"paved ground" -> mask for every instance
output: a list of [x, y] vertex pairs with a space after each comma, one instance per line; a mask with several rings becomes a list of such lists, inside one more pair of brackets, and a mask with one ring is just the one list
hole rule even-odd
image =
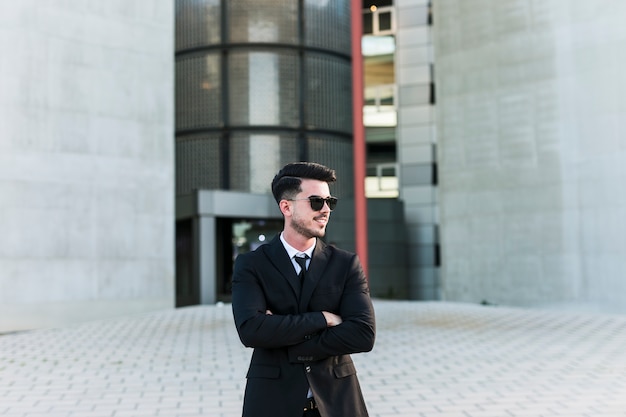
[[[378, 326], [377, 344], [371, 353], [354, 355], [371, 416], [442, 417], [520, 417], [563, 416], [575, 417], [626, 416], [626, 316], [529, 310], [459, 304], [375, 301]], [[195, 307], [61, 328], [0, 336], [0, 416], [76, 416], [80, 417], [159, 416], [239, 416], [250, 350], [241, 346], [235, 332], [229, 305]]]

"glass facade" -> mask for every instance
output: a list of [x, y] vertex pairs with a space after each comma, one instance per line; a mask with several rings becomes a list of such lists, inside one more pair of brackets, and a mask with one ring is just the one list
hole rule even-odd
[[187, 194], [196, 189], [232, 190], [254, 193], [268, 193], [270, 180], [278, 169], [286, 163], [301, 160], [315, 161], [333, 167], [340, 174], [342, 189], [333, 191], [343, 198], [352, 198], [352, 113], [350, 35], [350, 0], [295, 0], [176, 0], [176, 160], [177, 194]]
[[222, 162], [220, 158], [220, 138], [219, 134], [211, 133], [197, 133], [177, 136], [176, 141], [175, 153], [176, 157], [176, 188], [179, 193], [182, 190], [189, 192], [195, 188], [219, 189], [221, 182]]
[[298, 71], [299, 61], [298, 53], [291, 51], [283, 51], [279, 54], [271, 51], [244, 51], [234, 50], [230, 55], [228, 60], [229, 68], [228, 72], [230, 96], [229, 105], [230, 121], [233, 126], [280, 126], [292, 128], [297, 128], [301, 122], [297, 104], [302, 96], [298, 90], [300, 75]]
[[217, 126], [223, 119], [223, 113], [220, 105], [222, 101], [220, 83], [221, 74], [220, 67], [220, 53], [212, 53], [184, 57], [176, 61], [176, 130], [181, 131], [195, 130]]

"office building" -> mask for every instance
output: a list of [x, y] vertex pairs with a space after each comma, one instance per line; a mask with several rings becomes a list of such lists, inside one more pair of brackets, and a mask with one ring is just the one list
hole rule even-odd
[[[87, 2], [5, 2], [0, 4], [0, 162], [0, 332], [47, 326], [228, 299], [233, 257], [270, 239], [282, 228], [281, 216], [268, 190], [271, 177], [285, 163], [300, 159], [319, 162], [336, 168], [340, 181], [330, 190], [341, 199], [328, 230], [328, 242], [355, 251], [364, 228], [354, 225], [360, 199], [353, 152], [355, 141], [352, 80], [351, 4], [350, 0], [164, 1], [95, 0]], [[623, 105], [626, 30], [621, 21], [626, 12], [623, 2], [493, 0], [478, 2], [443, 0], [383, 0], [360, 3], [363, 29], [362, 49], [366, 170], [368, 272], [374, 297], [531, 306], [567, 306], [623, 312], [626, 282], [622, 277], [626, 262], [626, 199], [620, 191], [626, 176]]]

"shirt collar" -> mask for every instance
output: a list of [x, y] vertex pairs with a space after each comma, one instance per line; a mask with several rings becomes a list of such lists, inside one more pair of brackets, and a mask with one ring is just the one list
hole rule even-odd
[[312, 254], [316, 245], [317, 239], [315, 239], [314, 244], [304, 251], [300, 251], [291, 246], [284, 238], [282, 233], [281, 231], [280, 238], [280, 239], [288, 254], [290, 258], [292, 258], [297, 255], [305, 254], [309, 256], [309, 258], [312, 258]]

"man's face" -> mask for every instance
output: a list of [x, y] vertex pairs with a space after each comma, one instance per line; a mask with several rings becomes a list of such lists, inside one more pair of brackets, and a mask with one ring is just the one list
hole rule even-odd
[[319, 211], [312, 210], [308, 197], [317, 196], [324, 198], [330, 197], [329, 185], [323, 181], [308, 179], [303, 179], [301, 185], [302, 191], [292, 199], [298, 201], [291, 201], [291, 215], [290, 225], [293, 230], [306, 238], [321, 237], [325, 235], [326, 226], [329, 220], [331, 212], [326, 202]]

